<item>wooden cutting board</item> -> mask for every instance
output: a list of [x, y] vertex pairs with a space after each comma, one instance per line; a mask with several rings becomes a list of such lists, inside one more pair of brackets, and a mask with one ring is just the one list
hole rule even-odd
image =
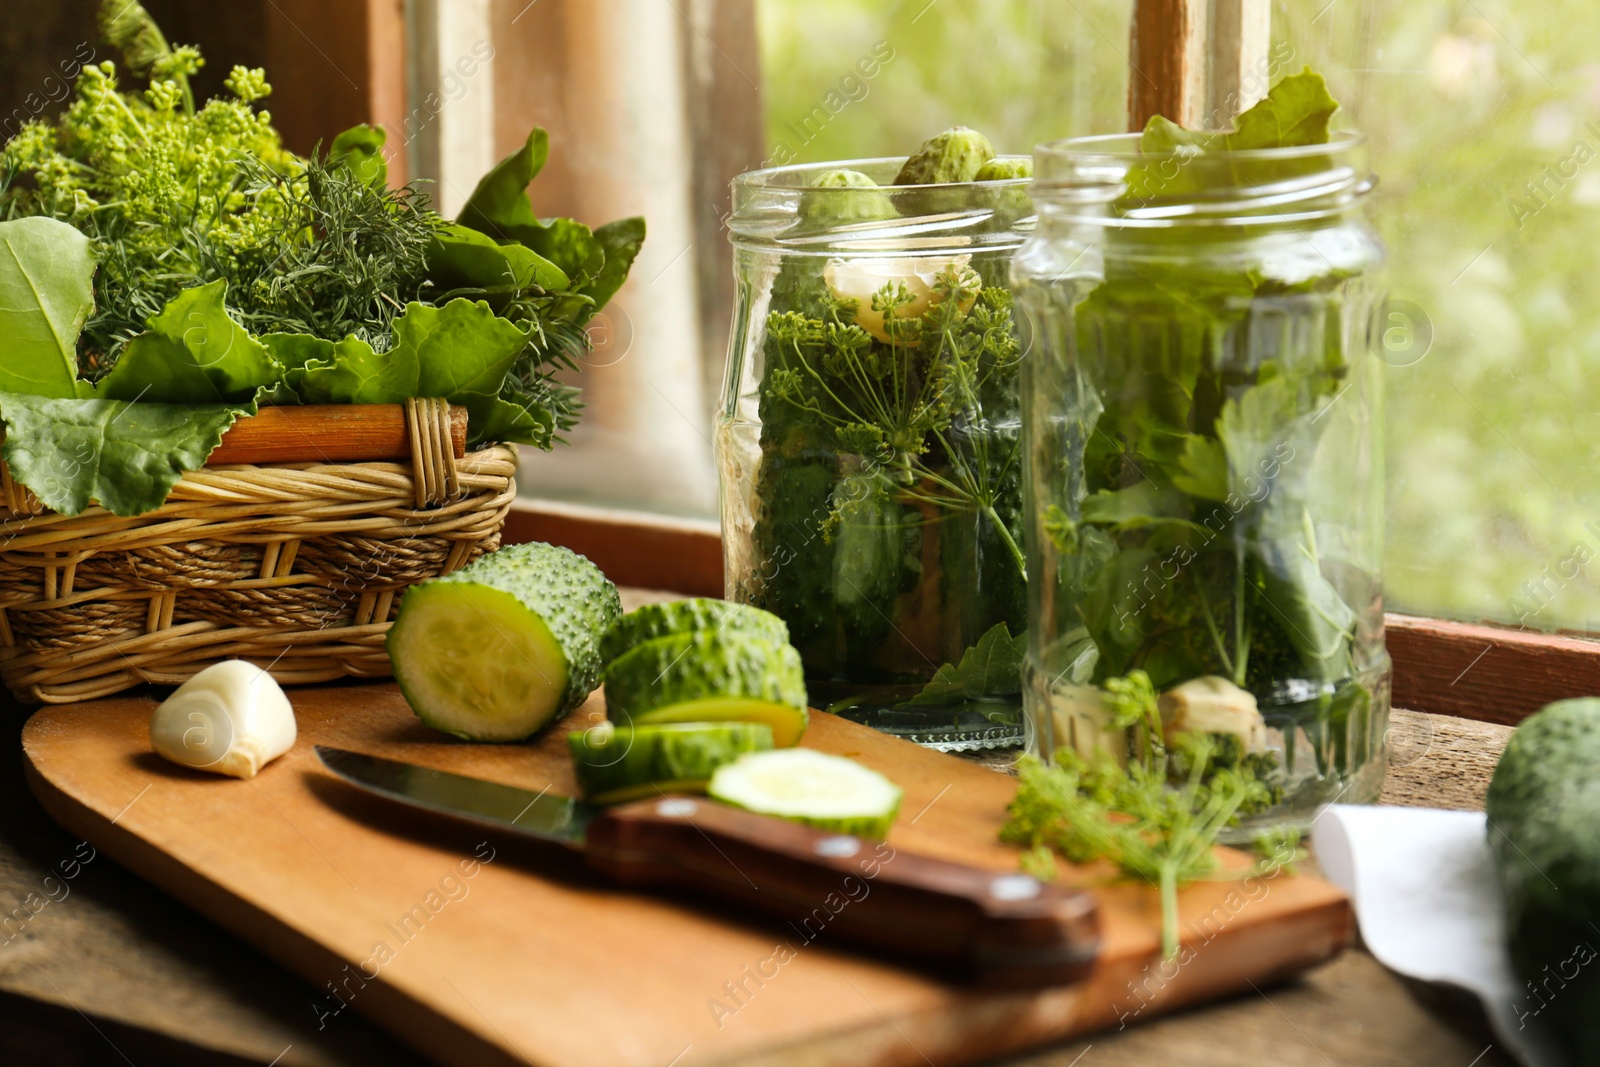
[[[705, 901], [645, 897], [606, 887], [563, 850], [530, 846], [389, 805], [334, 779], [317, 763], [312, 744], [331, 744], [537, 789], [574, 790], [562, 729], [530, 745], [477, 747], [422, 728], [391, 683], [292, 690], [300, 730], [296, 748], [247, 782], [172, 767], [149, 751], [146, 726], [155, 698], [139, 695], [40, 709], [25, 726], [24, 746], [31, 788], [57, 822], [298, 972], [324, 993], [304, 1010], [330, 1027], [347, 1011], [365, 1014], [444, 1064], [561, 1067], [740, 1065], [949, 1065], [971, 1062], [1138, 1020], [1281, 978], [1335, 955], [1351, 938], [1352, 922], [1345, 897], [1322, 881], [1282, 874], [1264, 881], [1197, 884], [1181, 897], [1185, 947], [1179, 966], [1158, 961], [1158, 902], [1153, 888], [1120, 884], [1100, 889], [1104, 950], [1092, 977], [1076, 987], [984, 993], [830, 945], [825, 928], [809, 942], [798, 927], [736, 914]], [[1013, 871], [1017, 853], [995, 842], [1013, 779], [818, 713], [804, 744], [857, 759], [899, 782], [907, 794], [890, 846]], [[593, 698], [568, 725], [602, 718], [601, 701]], [[1074, 878], [1099, 881], [1105, 872], [1071, 871]]]

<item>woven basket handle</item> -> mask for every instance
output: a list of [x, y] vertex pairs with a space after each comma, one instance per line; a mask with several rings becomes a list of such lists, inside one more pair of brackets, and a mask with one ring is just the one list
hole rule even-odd
[[416, 506], [420, 509], [438, 506], [456, 497], [460, 489], [452, 439], [452, 422], [449, 402], [441, 398], [412, 398], [404, 402], [411, 449]]

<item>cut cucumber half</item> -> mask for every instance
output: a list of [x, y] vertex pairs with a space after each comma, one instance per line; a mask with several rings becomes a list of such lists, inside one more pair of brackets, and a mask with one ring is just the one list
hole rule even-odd
[[604, 676], [608, 719], [620, 727], [685, 722], [758, 722], [770, 727], [776, 747], [796, 745], [808, 722], [803, 669], [799, 655], [790, 645], [736, 632], [701, 631], [697, 633], [657, 638], [635, 647], [608, 665]]
[[452, 574], [410, 587], [385, 642], [396, 680], [418, 718], [431, 727], [474, 742], [522, 740], [579, 705], [596, 686], [601, 666], [597, 638], [622, 614], [616, 587], [586, 558], [559, 547], [532, 543], [505, 547]]
[[574, 731], [567, 735], [577, 778], [586, 799], [598, 804], [614, 804], [670, 792], [703, 793], [713, 771], [747, 753], [772, 749], [772, 732], [765, 724], [740, 722], [706, 723], [681, 723], [618, 728], [608, 722], [587, 731]]
[[899, 810], [903, 791], [881, 774], [848, 759], [807, 749], [796, 748], [749, 754], [719, 768], [712, 776], [706, 792], [714, 799], [730, 805], [838, 833], [870, 838], [884, 838]]
[[601, 641], [601, 659], [607, 664], [640, 644], [663, 637], [702, 631], [735, 632], [762, 637], [784, 644], [789, 642], [788, 628], [781, 618], [769, 612], [747, 605], [711, 598], [695, 598], [647, 605], [623, 616]]

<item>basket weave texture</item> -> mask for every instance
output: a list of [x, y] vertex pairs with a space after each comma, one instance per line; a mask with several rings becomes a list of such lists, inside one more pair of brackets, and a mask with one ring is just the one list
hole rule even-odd
[[515, 495], [515, 450], [495, 445], [454, 460], [450, 442], [448, 406], [438, 400], [407, 403], [412, 461], [208, 467], [185, 475], [158, 509], [133, 518], [118, 517], [97, 506], [69, 518], [47, 510], [0, 465], [0, 677], [17, 698], [26, 702], [61, 703], [103, 697], [144, 682], [179, 684], [215, 662], [239, 657], [262, 665], [281, 683], [316, 683], [344, 677], [385, 677], [391, 672], [383, 642], [406, 586], [455, 570], [499, 545], [501, 527]]

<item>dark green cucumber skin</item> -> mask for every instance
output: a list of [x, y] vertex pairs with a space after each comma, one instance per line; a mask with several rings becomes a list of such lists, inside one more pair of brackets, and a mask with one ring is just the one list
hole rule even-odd
[[647, 605], [625, 615], [607, 632], [601, 642], [601, 658], [607, 664], [639, 645], [657, 638], [706, 630], [735, 630], [785, 644], [789, 643], [789, 631], [782, 619], [772, 613], [747, 605], [711, 598], [694, 598]]
[[607, 716], [616, 722], [627, 722], [631, 716], [693, 700], [719, 698], [745, 698], [765, 700], [802, 709], [808, 706], [803, 667], [798, 652], [789, 644], [736, 632], [703, 631], [657, 638], [639, 645], [612, 662], [605, 670]]
[[1552, 703], [1524, 722], [1511, 738], [1493, 775], [1486, 800], [1488, 842], [1495, 861], [1507, 912], [1507, 931], [1514, 968], [1539, 994], [1519, 994], [1517, 1006], [1550, 1027], [1574, 1064], [1600, 1063], [1600, 949], [1600, 749], [1600, 698], [1583, 698]]
[[603, 800], [607, 793], [658, 782], [699, 783], [701, 790], [717, 768], [749, 752], [772, 750], [773, 732], [765, 724], [730, 722], [726, 723], [654, 725], [616, 728], [607, 743], [595, 744], [593, 731], [569, 733], [568, 740], [577, 779], [585, 798]]
[[392, 659], [396, 655], [395, 636], [409, 600], [417, 590], [435, 583], [466, 583], [486, 586], [509, 594], [542, 619], [565, 654], [568, 667], [567, 685], [552, 722], [578, 707], [597, 686], [603, 665], [599, 651], [599, 639], [622, 615], [620, 597], [614, 584], [587, 558], [562, 547], [536, 542], [506, 546], [483, 556], [458, 571], [409, 588], [403, 598], [395, 628], [391, 628], [386, 644]]

